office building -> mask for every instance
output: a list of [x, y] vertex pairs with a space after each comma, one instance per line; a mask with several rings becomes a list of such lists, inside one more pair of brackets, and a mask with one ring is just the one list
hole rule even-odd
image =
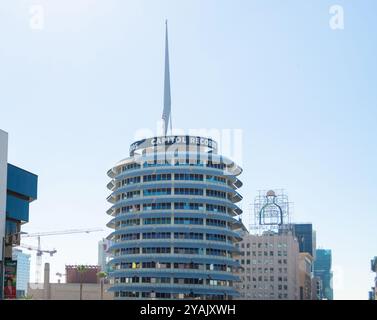
[[297, 238], [299, 242], [299, 249], [301, 253], [306, 253], [310, 254], [314, 259], [315, 257], [315, 247], [316, 249], [315, 240], [315, 234], [313, 230], [312, 224], [308, 223], [303, 224], [302, 223], [298, 224], [293, 224], [293, 227], [294, 233]]
[[16, 285], [17, 297], [26, 297], [27, 295], [28, 284], [30, 279], [30, 259], [31, 255], [29, 254], [23, 253], [22, 250], [17, 249], [13, 249], [13, 254], [12, 252], [13, 260], [18, 262], [17, 263], [17, 270]]
[[[7, 151], [8, 149], [8, 134], [0, 129], [0, 298], [9, 298], [11, 299], [16, 297], [16, 288], [17, 278], [16, 274], [17, 266], [17, 262], [12, 259], [12, 247], [20, 244], [21, 225], [29, 221], [29, 204], [37, 198], [37, 185], [38, 177], [34, 174], [8, 163]], [[7, 285], [8, 294], [4, 294], [3, 289], [4, 281]]]
[[7, 163], [8, 141], [8, 135], [4, 131], [0, 130], [0, 300], [3, 296], [3, 287], [4, 279], [3, 281], [4, 267], [4, 259], [3, 240], [5, 236], [6, 218], [6, 208], [7, 186]]
[[309, 253], [305, 252], [300, 252], [299, 255], [298, 263], [299, 265], [298, 269], [299, 277], [299, 299], [302, 300], [312, 300], [313, 290], [312, 266], [313, 262], [313, 258]]
[[109, 249], [111, 244], [109, 240], [105, 239], [102, 239], [102, 240], [98, 242], [98, 264], [100, 268], [101, 271], [108, 273], [109, 271], [108, 260], [109, 262], [110, 256]]
[[318, 300], [321, 296], [322, 284], [321, 279], [313, 277], [313, 263], [315, 255], [315, 234], [311, 224], [295, 224], [290, 221], [290, 209], [288, 197], [283, 190], [259, 191], [254, 202], [254, 218], [250, 227], [250, 234], [243, 235], [243, 239], [239, 244], [240, 253], [239, 261], [242, 267], [238, 270], [241, 282], [236, 285], [241, 294], [241, 299], [252, 300], [279, 300], [283, 299], [294, 300]]
[[241, 250], [241, 254], [239, 260], [242, 268], [238, 269], [241, 282], [237, 283], [236, 287], [239, 291], [241, 295], [240, 299], [249, 300], [295, 300], [299, 299], [299, 282], [298, 275], [299, 247], [298, 242], [291, 231], [279, 234], [267, 231], [260, 235], [249, 234], [244, 236], [241, 242], [237, 244]]
[[314, 276], [320, 278], [322, 282], [322, 288], [323, 292], [322, 293], [323, 299], [329, 300], [333, 300], [333, 288], [332, 284], [333, 274], [331, 270], [332, 260], [332, 255], [331, 250], [325, 249], [316, 249], [316, 258], [314, 262]]
[[323, 300], [323, 291], [322, 282], [321, 278], [317, 277], [314, 276], [312, 280], [312, 300]]
[[[235, 203], [242, 199], [236, 190], [241, 184], [237, 177], [241, 173], [241, 169], [228, 159], [217, 154], [215, 142], [209, 139], [185, 136], [168, 136], [161, 138], [152, 138], [137, 143], [137, 148], [133, 147], [129, 158], [122, 161], [108, 172], [112, 180], [109, 185], [112, 193], [109, 199], [113, 204], [108, 213], [113, 217], [108, 226], [116, 230], [108, 237], [114, 244], [110, 249], [115, 257], [109, 262], [115, 270], [109, 274], [114, 279], [115, 285], [111, 288], [115, 293], [116, 298], [169, 298], [229, 299], [237, 295], [232, 283], [238, 279], [232, 272], [237, 265], [233, 255], [236, 251], [235, 242], [241, 239], [237, 232], [241, 223], [235, 217], [242, 213]], [[172, 153], [166, 150], [167, 146], [176, 148]], [[140, 151], [140, 155], [136, 156], [135, 151]], [[163, 158], [158, 157], [163, 153]]]
[[259, 194], [255, 197], [254, 206], [254, 219], [250, 227], [250, 234], [244, 235], [242, 240], [238, 245], [241, 252], [239, 259], [241, 266], [238, 270], [241, 281], [235, 285], [241, 294], [241, 299], [252, 300], [295, 300], [299, 299], [299, 244], [290, 222], [289, 202], [287, 196], [283, 190], [270, 190], [268, 191], [259, 191]]
[[112, 179], [108, 186], [112, 193], [107, 200], [113, 205], [107, 212], [112, 218], [107, 227], [115, 229], [107, 238], [114, 243], [110, 248], [112, 256], [110, 277], [115, 283], [110, 289], [118, 299], [232, 299], [238, 294], [232, 284], [239, 279], [233, 272], [238, 263], [233, 256], [236, 251], [235, 242], [242, 239], [236, 230], [243, 227], [242, 222], [235, 218], [243, 212], [236, 204], [243, 198], [236, 190], [242, 185], [238, 177], [243, 170], [231, 160], [219, 154], [216, 141], [209, 138], [183, 135], [176, 136], [167, 134], [170, 115], [170, 85], [167, 32], [166, 32], [164, 109], [162, 117], [164, 121], [163, 136], [149, 138], [131, 144], [129, 157], [121, 161], [108, 171], [108, 176]]

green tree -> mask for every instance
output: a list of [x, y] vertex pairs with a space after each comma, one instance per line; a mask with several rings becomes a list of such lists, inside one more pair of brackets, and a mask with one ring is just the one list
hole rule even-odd
[[77, 268], [78, 274], [79, 272], [80, 288], [80, 300], [82, 300], [83, 292], [83, 274], [87, 272], [87, 267], [84, 265], [79, 265]]
[[107, 273], [102, 271], [100, 272], [98, 272], [97, 275], [100, 280], [101, 290], [101, 300], [103, 300], [104, 288], [104, 282], [107, 276]]

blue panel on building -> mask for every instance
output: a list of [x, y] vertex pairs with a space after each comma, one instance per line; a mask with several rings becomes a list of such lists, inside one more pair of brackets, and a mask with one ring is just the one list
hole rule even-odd
[[6, 233], [10, 234], [18, 232], [19, 225], [29, 221], [29, 203], [37, 198], [37, 190], [38, 176], [8, 163], [7, 188], [6, 213], [7, 220], [6, 223]]
[[299, 251], [308, 253], [313, 256], [313, 231], [312, 224], [294, 224], [294, 232], [296, 237], [297, 237], [299, 244]]
[[7, 218], [9, 218], [24, 222], [28, 222], [29, 220], [29, 201], [16, 197], [12, 195], [8, 194], [7, 197], [6, 208], [6, 212]]
[[8, 163], [7, 182], [7, 187], [8, 191], [14, 192], [26, 197], [31, 201], [37, 199], [37, 190], [38, 176]]

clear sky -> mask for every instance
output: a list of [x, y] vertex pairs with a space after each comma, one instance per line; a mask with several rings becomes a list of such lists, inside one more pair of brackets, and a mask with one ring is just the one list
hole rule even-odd
[[[30, 223], [24, 226], [25, 231], [33, 232], [91, 227], [104, 227], [109, 218], [104, 212], [109, 208], [106, 171], [115, 163], [128, 155], [129, 146], [140, 128], [154, 129], [162, 111], [164, 44], [164, 19], [169, 18], [173, 123], [175, 127], [187, 129], [198, 128], [241, 129], [243, 133], [243, 205], [245, 222], [249, 221], [250, 205], [259, 189], [284, 188], [294, 204], [294, 222], [312, 222], [317, 232], [317, 245], [332, 249], [336, 299], [367, 299], [373, 277], [370, 268], [370, 259], [377, 254], [376, 235], [377, 147], [377, 91], [376, 0], [285, 0], [173, 0], [169, 1], [91, 0], [2, 0], [0, 6], [0, 128], [9, 133], [9, 161], [39, 175], [39, 199], [31, 205]], [[64, 264], [97, 263], [97, 241], [110, 232], [50, 237], [42, 239], [43, 248], [57, 248], [57, 256], [43, 260], [51, 262], [53, 274], [64, 271]], [[336, 4], [344, 8], [344, 30], [330, 29], [329, 7]], [[44, 24], [41, 30], [36, 29], [35, 14], [36, 4], [44, 7]], [[34, 252], [33, 257], [32, 280], [34, 275]], [[28, 243], [35, 244], [35, 240], [27, 239]]]

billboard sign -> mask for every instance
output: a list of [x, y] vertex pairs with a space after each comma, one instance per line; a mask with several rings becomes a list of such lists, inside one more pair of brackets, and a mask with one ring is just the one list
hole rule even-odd
[[141, 140], [133, 143], [130, 147], [130, 156], [133, 156], [136, 150], [153, 147], [160, 146], [182, 145], [201, 146], [207, 147], [215, 151], [217, 150], [217, 142], [209, 138], [205, 138], [196, 136], [168, 136], [164, 137], [157, 137], [146, 139]]
[[16, 299], [16, 289], [17, 269], [17, 261], [15, 260], [9, 259], [5, 259], [4, 264], [4, 298], [7, 299]]

